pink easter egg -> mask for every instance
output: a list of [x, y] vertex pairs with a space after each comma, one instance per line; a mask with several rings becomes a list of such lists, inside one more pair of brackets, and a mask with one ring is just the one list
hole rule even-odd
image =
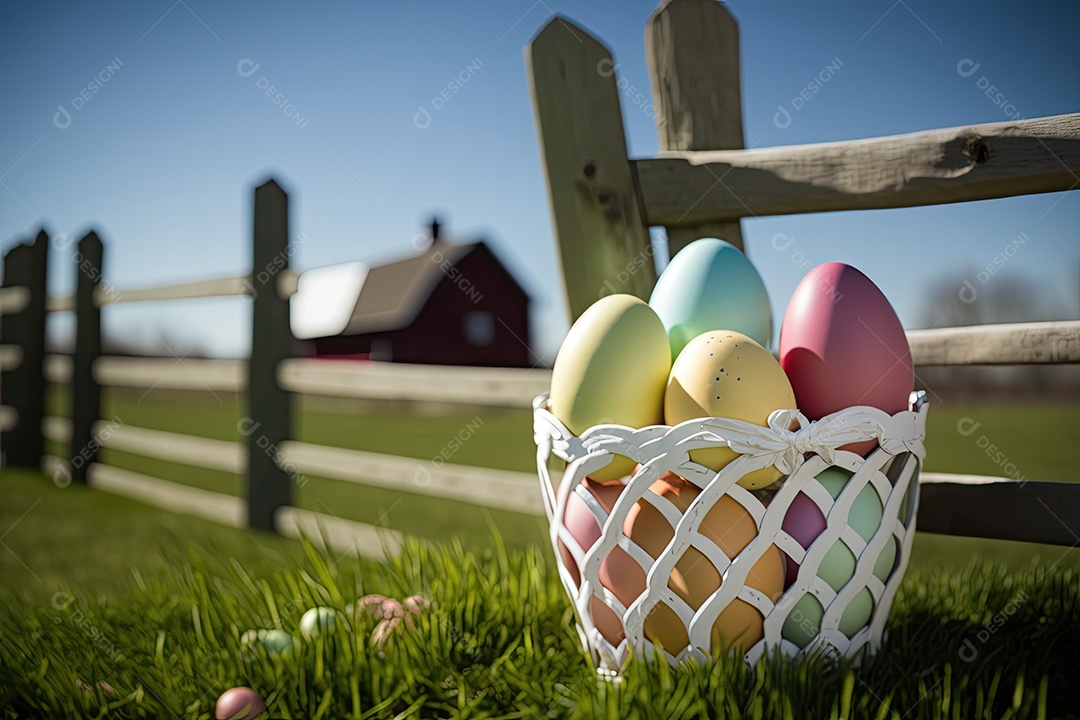
[[[573, 538], [587, 551], [600, 539], [601, 529], [588, 505], [575, 491], [568, 498], [563, 522]], [[641, 580], [644, 585], [644, 575], [638, 565], [618, 546], [602, 561], [599, 576], [600, 583], [611, 590], [622, 585], [615, 579], [635, 570], [642, 576]], [[591, 601], [591, 612], [595, 626], [608, 641], [617, 646], [624, 636], [621, 622], [614, 612], [595, 598]], [[602, 483], [586, 478], [583, 484], [606, 512], [611, 513], [615, 503], [625, 488], [621, 481], [615, 480]], [[572, 574], [575, 584], [580, 586], [581, 580], [579, 569], [568, 549], [560, 542], [560, 552], [564, 565]], [[621, 596], [620, 601], [629, 604]]]
[[[782, 529], [794, 538], [806, 549], [824, 530], [826, 526], [825, 518], [816, 504], [809, 496], [800, 492], [792, 502], [783, 521]], [[785, 585], [789, 586], [794, 582], [798, 574], [799, 566], [791, 557], [785, 554], [786, 570]]]
[[[910, 350], [904, 330], [892, 306], [877, 286], [859, 270], [843, 263], [831, 262], [815, 267], [798, 285], [788, 305], [782, 325], [779, 349], [779, 361], [790, 381], [800, 410], [812, 421], [850, 406], [871, 406], [892, 414], [907, 409], [913, 385], [913, 368]], [[875, 440], [848, 445], [842, 448], [866, 455], [876, 446]]]
[[236, 687], [228, 690], [219, 697], [215, 707], [215, 717], [219, 720], [253, 720], [266, 710], [265, 704], [261, 697], [251, 689], [246, 687]]
[[[572, 492], [568, 498], [564, 518], [564, 525], [581, 547], [587, 552], [600, 537], [601, 529], [585, 501], [576, 492]], [[621, 481], [615, 480], [602, 483], [586, 478], [583, 482], [584, 487], [588, 490], [606, 512], [610, 513], [616, 501], [625, 488]], [[575, 584], [580, 585], [580, 572], [568, 549], [560, 546], [561, 554], [565, 565], [574, 577]], [[605, 570], [601, 569], [602, 577]]]

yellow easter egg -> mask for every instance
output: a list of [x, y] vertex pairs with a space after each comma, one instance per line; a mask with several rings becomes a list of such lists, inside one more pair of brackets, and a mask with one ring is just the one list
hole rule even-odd
[[[701, 334], [688, 343], [680, 353], [671, 370], [664, 401], [664, 420], [670, 425], [701, 417], [723, 417], [766, 426], [769, 415], [775, 410], [796, 408], [795, 396], [786, 375], [774, 357], [763, 347], [748, 336], [734, 331], [717, 330]], [[735, 459], [736, 454], [728, 448], [709, 448], [690, 452], [690, 459], [717, 472]], [[779, 479], [781, 473], [771, 466], [741, 477], [738, 484], [749, 489], [765, 487]]]
[[[656, 313], [641, 299], [624, 294], [603, 297], [587, 309], [572, 326], [557, 356], [552, 375], [549, 410], [577, 436], [594, 425], [613, 423], [636, 428], [662, 423], [665, 388], [671, 365], [670, 346], [666, 330]], [[636, 461], [617, 455], [607, 466], [590, 474], [591, 478], [601, 482], [621, 477], [633, 471]]]

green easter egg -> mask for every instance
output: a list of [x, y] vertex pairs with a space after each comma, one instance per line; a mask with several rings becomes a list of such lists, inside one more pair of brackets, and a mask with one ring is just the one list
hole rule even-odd
[[[794, 606], [782, 629], [782, 636], [802, 648], [806, 646], [818, 632], [824, 613], [820, 600], [808, 592]], [[848, 523], [865, 541], [869, 541], [880, 526], [883, 510], [876, 491], [868, 484], [859, 493], [849, 512]], [[818, 576], [838, 592], [853, 577], [856, 564], [856, 557], [842, 540], [837, 540], [826, 554], [819, 567]], [[863, 588], [849, 603], [841, 616], [838, 629], [850, 638], [868, 623], [874, 607], [873, 597], [868, 588]], [[835, 500], [852, 476], [851, 472], [831, 466], [815, 477]], [[891, 574], [897, 555], [896, 541], [893, 537], [878, 557], [874, 566], [874, 574], [884, 582]]]

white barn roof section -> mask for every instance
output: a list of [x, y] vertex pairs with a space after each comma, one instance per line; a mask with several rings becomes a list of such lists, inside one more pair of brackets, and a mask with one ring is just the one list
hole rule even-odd
[[360, 292], [368, 273], [369, 267], [361, 262], [351, 262], [307, 270], [300, 275], [297, 293], [292, 297], [290, 310], [292, 332], [297, 339], [309, 339], [337, 335], [345, 329], [351, 318]]

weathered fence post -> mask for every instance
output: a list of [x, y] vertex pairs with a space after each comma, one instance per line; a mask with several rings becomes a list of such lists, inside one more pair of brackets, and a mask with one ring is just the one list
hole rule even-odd
[[291, 395], [280, 386], [277, 376], [279, 364], [293, 355], [289, 312], [289, 299], [278, 292], [278, 274], [289, 267], [289, 235], [287, 195], [273, 179], [256, 188], [254, 197], [253, 264], [250, 282], [253, 309], [251, 354], [248, 366], [247, 392], [249, 415], [241, 431], [247, 434], [248, 451], [247, 494], [249, 527], [275, 531], [274, 515], [277, 509], [291, 504], [291, 477], [277, 462], [277, 448], [292, 435]]
[[20, 244], [10, 249], [4, 257], [3, 287], [25, 287], [29, 294], [22, 309], [0, 318], [0, 344], [18, 346], [21, 359], [18, 365], [0, 374], [0, 395], [5, 405], [14, 408], [18, 415], [16, 425], [4, 434], [3, 445], [5, 461], [8, 465], [40, 470], [44, 447], [42, 424], [45, 413], [45, 379], [43, 365], [45, 350], [46, 286], [49, 237], [45, 231], [40, 230], [34, 241]]
[[[742, 117], [738, 25], [725, 6], [715, 0], [665, 0], [648, 20], [645, 36], [645, 46], [661, 151], [692, 151], [744, 149]], [[667, 227], [669, 251], [672, 256], [692, 241], [701, 237], [719, 237], [743, 249], [740, 221], [736, 217], [728, 222], [720, 222], [694, 227]], [[733, 194], [718, 176], [716, 182]]]
[[537, 34], [525, 51], [541, 152], [571, 321], [600, 297], [614, 293], [627, 293], [648, 299], [656, 280], [652, 249], [628, 157], [616, 82], [616, 66], [608, 50], [584, 30], [556, 16]]
[[98, 235], [92, 230], [77, 243], [75, 304], [76, 322], [76, 337], [71, 379], [72, 416], [69, 469], [71, 482], [86, 484], [89, 466], [97, 460], [99, 444], [94, 434], [94, 427], [101, 416], [101, 388], [94, 375], [94, 365], [101, 353], [101, 311], [96, 299], [96, 292], [101, 283], [103, 263], [103, 245]]

